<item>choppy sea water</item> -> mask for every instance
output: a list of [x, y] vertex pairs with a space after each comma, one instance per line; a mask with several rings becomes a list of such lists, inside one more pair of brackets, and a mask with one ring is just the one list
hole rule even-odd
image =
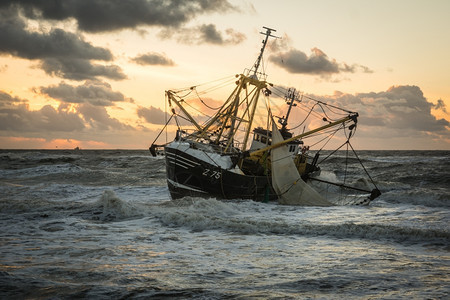
[[369, 206], [295, 207], [241, 200], [221, 201], [214, 199], [188, 198], [171, 201], [165, 182], [165, 167], [163, 158], [152, 158], [147, 151], [62, 151], [23, 151], [1, 150], [0, 158], [0, 299], [127, 298], [186, 299], [372, 299], [448, 299], [450, 290], [450, 151], [363, 151], [358, 154], [383, 194]]

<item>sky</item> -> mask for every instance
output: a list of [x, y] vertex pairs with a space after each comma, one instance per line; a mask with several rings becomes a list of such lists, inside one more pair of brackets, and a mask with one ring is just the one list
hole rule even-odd
[[163, 0], [6, 0], [0, 2], [0, 149], [147, 149], [162, 128], [166, 108], [164, 90], [189, 86], [240, 73], [253, 65], [261, 47], [263, 26], [275, 29], [273, 34], [281, 38], [270, 40], [264, 60], [268, 81], [295, 88], [301, 92], [359, 113], [358, 133], [353, 142], [355, 148], [371, 150], [450, 150], [450, 0], [379, 0], [306, 1], [300, 0], [193, 0], [187, 1]]

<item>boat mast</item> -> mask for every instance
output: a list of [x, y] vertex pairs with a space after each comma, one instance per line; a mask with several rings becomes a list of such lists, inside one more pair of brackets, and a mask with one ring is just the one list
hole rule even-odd
[[260, 51], [260, 53], [253, 67], [250, 71], [250, 73], [253, 69], [253, 72], [252, 77], [257, 78], [257, 73], [261, 63], [263, 56], [264, 51], [269, 37], [278, 38], [280, 37], [275, 36], [270, 34], [273, 32], [271, 31], [276, 32], [276, 31], [277, 30], [262, 26], [265, 30], [266, 28], [266, 32], [260, 32], [260, 34], [262, 34], [266, 35], [265, 38], [262, 43], [263, 43], [263, 45]]
[[[240, 96], [242, 90], [247, 90], [247, 83], [254, 85], [256, 88], [255, 94], [251, 100], [249, 104], [253, 101], [253, 106], [249, 115], [247, 122], [248, 122], [243, 144], [242, 147], [242, 151], [246, 151], [246, 143], [251, 130], [251, 126], [253, 121], [253, 118], [258, 100], [260, 90], [267, 86], [264, 80], [260, 81], [257, 74], [264, 74], [258, 72], [269, 37], [280, 38], [271, 34], [275, 30], [267, 27], [263, 27], [267, 32], [259, 32], [264, 35], [265, 35], [259, 55], [254, 65], [247, 76], [241, 76], [239, 83], [239, 89], [236, 94], [232, 105], [230, 106], [231, 110], [229, 111], [231, 118], [231, 122], [229, 132], [227, 139], [228, 140], [226, 148], [227, 150], [233, 143], [233, 139], [235, 135], [237, 130], [236, 121], [240, 120], [239, 121], [239, 125], [243, 120], [243, 114], [241, 118], [238, 117], [238, 112], [241, 101], [245, 100], [248, 101], [249, 99], [249, 94], [248, 94], [242, 98]], [[253, 72], [252, 76], [249, 74]]]
[[[242, 151], [245, 151], [247, 146], [247, 142], [250, 134], [254, 116], [256, 109], [259, 97], [260, 91], [267, 86], [267, 82], [259, 80], [257, 75], [269, 37], [280, 38], [271, 34], [277, 30], [262, 26], [265, 30], [266, 28], [266, 32], [261, 32], [259, 33], [265, 35], [259, 55], [254, 65], [250, 71], [245, 79], [250, 84], [254, 85], [256, 88], [255, 94], [250, 102], [254, 102], [250, 113], [246, 132], [244, 138], [242, 147]], [[250, 74], [253, 70], [253, 74], [251, 76]], [[259, 73], [262, 74], [264, 78], [264, 73]]]

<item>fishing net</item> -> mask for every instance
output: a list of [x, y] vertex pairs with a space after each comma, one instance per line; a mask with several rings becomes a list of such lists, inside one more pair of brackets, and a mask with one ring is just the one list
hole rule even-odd
[[[280, 204], [306, 206], [331, 206], [332, 204], [324, 198], [314, 189], [302, 180], [291, 156], [285, 146], [282, 146], [271, 150], [272, 172], [272, 186], [278, 195]], [[284, 140], [275, 123], [273, 123], [272, 131], [273, 145]]]

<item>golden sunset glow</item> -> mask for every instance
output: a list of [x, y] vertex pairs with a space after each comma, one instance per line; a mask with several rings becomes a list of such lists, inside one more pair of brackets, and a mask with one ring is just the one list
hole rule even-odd
[[[85, 149], [147, 149], [162, 127], [166, 108], [164, 91], [211, 81], [240, 73], [253, 65], [260, 48], [262, 26], [274, 28], [279, 39], [272, 40], [264, 59], [264, 67], [270, 81], [360, 112], [359, 131], [354, 143], [361, 149], [450, 149], [450, 95], [449, 54], [450, 2], [445, 0], [425, 1], [302, 1], [284, 0], [276, 2], [267, 0], [147, 1], [111, 1], [109, 7], [101, 7], [101, 1], [92, 0], [89, 7], [82, 1], [59, 1], [59, 11], [44, 2], [5, 1], [0, 4], [0, 148], [58, 149], [79, 147]], [[230, 91], [224, 91], [211, 101], [223, 101]]]

